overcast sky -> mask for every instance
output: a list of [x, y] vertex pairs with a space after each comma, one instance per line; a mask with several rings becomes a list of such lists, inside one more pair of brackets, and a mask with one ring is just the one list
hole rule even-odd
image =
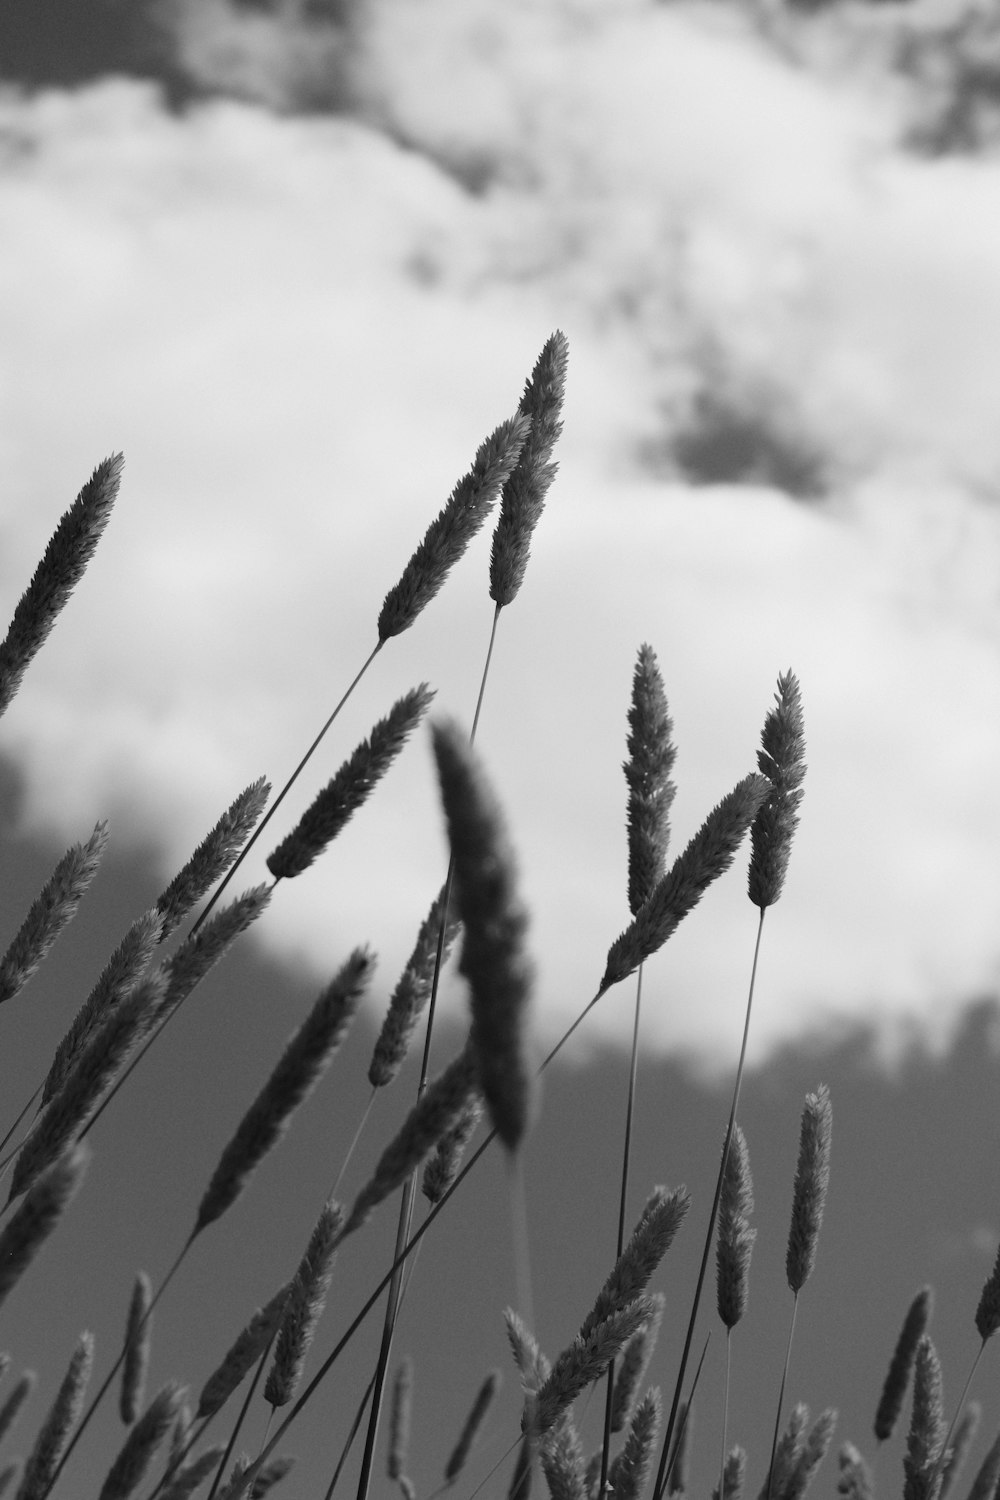
[[[718, 799], [750, 768], [778, 672], [792, 666], [802, 682], [811, 770], [786, 896], [768, 923], [753, 1046], [849, 1017], [920, 1018], [937, 1028], [997, 977], [1000, 710], [996, 392], [1000, 382], [1000, 168], [989, 154], [927, 156], [906, 146], [913, 101], [873, 68], [792, 67], [730, 8], [584, 5], [382, 4], [358, 30], [354, 117], [278, 115], [261, 104], [220, 97], [171, 113], [155, 83], [117, 77], [1, 98], [0, 301], [4, 345], [0, 594], [10, 610], [59, 514], [97, 461], [119, 447], [127, 454], [120, 506], [96, 564], [4, 726], [4, 749], [27, 771], [29, 823], [76, 839], [107, 814], [116, 840], [156, 847], [168, 874], [241, 785], [266, 772], [279, 786], [372, 646], [380, 600], [486, 433], [511, 411], [545, 337], [560, 326], [570, 341], [569, 381], [559, 469], [523, 593], [502, 623], [479, 741], [505, 801], [531, 907], [543, 1029], [563, 1024], [596, 989], [608, 945], [625, 923], [623, 742], [632, 664], [643, 639], [658, 652], [678, 740], [675, 852]], [[335, 851], [274, 903], [265, 939], [322, 973], [359, 939], [375, 943], [389, 984], [444, 868], [426, 734]], [[408, 637], [387, 649], [302, 782], [302, 806], [401, 691], [425, 679], [438, 689], [436, 708], [470, 722], [490, 620], [487, 535]], [[754, 923], [740, 866], [655, 964], [648, 1042], [708, 1054], [738, 1034]], [[184, 55], [302, 86], [274, 24], [212, 6], [179, 11]], [[611, 996], [589, 1033], [628, 1039]]]
[[[878, 1382], [906, 1302], [926, 1278], [938, 1285], [950, 1392], [965, 1373], [972, 1301], [996, 1250], [996, 1023], [978, 1010], [939, 1072], [899, 1045], [914, 1025], [943, 1043], [968, 1003], [997, 992], [1000, 819], [1000, 158], [948, 96], [949, 55], [933, 50], [951, 0], [862, 8], [761, 39], [748, 7], [625, 0], [390, 0], [239, 9], [210, 0], [58, 8], [12, 0], [1, 20], [0, 275], [0, 615], [9, 617], [59, 516], [101, 457], [125, 450], [122, 496], [91, 568], [0, 727], [8, 933], [61, 849], [110, 818], [113, 855], [91, 922], [112, 933], [150, 901], [240, 788], [264, 773], [280, 786], [374, 645], [381, 601], [485, 435], [512, 412], [544, 339], [561, 327], [571, 350], [560, 464], [520, 597], [502, 616], [478, 743], [506, 810], [532, 920], [539, 1032], [549, 1043], [592, 996], [627, 915], [624, 756], [632, 668], [641, 641], [657, 650], [678, 743], [672, 853], [754, 761], [779, 672], [801, 679], [810, 771], [785, 894], [767, 919], [759, 979], [744, 1115], [759, 1192], [761, 1292], [734, 1408], [759, 1470], [784, 1327], [782, 1242], [803, 1089], [832, 1082], [839, 1156], [813, 1312], [794, 1386], [814, 1407], [843, 1406], [842, 1436], [865, 1443]], [[377, 949], [383, 1001], [447, 865], [428, 736], [423, 730], [324, 859], [278, 890], [258, 931], [267, 962], [235, 969], [239, 1002], [197, 1011], [97, 1146], [103, 1157], [41, 1320], [27, 1299], [4, 1336], [53, 1383], [70, 1336], [96, 1317], [108, 1352], [136, 1264], [160, 1270], [199, 1177], [305, 1006], [358, 942]], [[635, 1203], [655, 1181], [690, 1181], [697, 1208], [681, 1284], [690, 1285], [739, 1037], [756, 923], [742, 856], [647, 970]], [[588, 1049], [631, 1041], [631, 990], [608, 994], [565, 1055], [585, 1073], [553, 1076], [527, 1160], [541, 1340], [554, 1355], [607, 1267], [611, 1202], [623, 1062]], [[514, 1297], [503, 1173], [496, 1160], [436, 1256], [427, 1256], [400, 1347], [421, 1350], [420, 1494], [429, 1493], [466, 1394], [491, 1362], [504, 1365], [507, 1406], [488, 1442], [495, 1460], [517, 1427], [518, 1399], [497, 1310]], [[395, 698], [424, 679], [437, 689], [435, 710], [471, 722], [490, 626], [489, 527], [413, 629], [384, 649], [245, 868], [247, 885], [265, 878], [264, 856]], [[158, 1322], [157, 1368], [193, 1379], [297, 1259], [330, 1174], [329, 1114], [316, 1114], [238, 1223], [239, 1279], [225, 1235], [182, 1294], [200, 1317]], [[61, 1033], [67, 996], [98, 960], [92, 926], [10, 1010], [3, 1057], [15, 1093]], [[356, 1306], [388, 1244], [344, 1261], [338, 1313]], [[878, 1078], [862, 1048], [835, 1038], [871, 1025], [901, 1070]], [[353, 1053], [336, 1121], [355, 1120], [365, 1093]], [[935, 87], [887, 64], [902, 31]], [[151, 1170], [132, 1159], [148, 1136], [171, 1143]], [[669, 1397], [680, 1314], [659, 1370]], [[701, 1089], [678, 1059], [694, 1059], [713, 1079]], [[713, 1383], [702, 1429], [715, 1444]]]

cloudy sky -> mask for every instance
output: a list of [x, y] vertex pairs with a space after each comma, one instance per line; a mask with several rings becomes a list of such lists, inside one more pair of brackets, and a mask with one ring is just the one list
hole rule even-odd
[[[92, 567], [1, 727], [17, 846], [59, 850], [108, 816], [115, 855], [158, 890], [240, 788], [264, 773], [280, 786], [374, 645], [380, 602], [486, 433], [512, 412], [543, 341], [561, 327], [571, 349], [560, 464], [521, 595], [501, 619], [478, 743], [506, 809], [530, 912], [540, 1039], [550, 1042], [596, 991], [609, 945], [627, 921], [623, 759], [632, 668], [641, 641], [657, 650], [678, 742], [675, 853], [753, 760], [778, 673], [792, 667], [802, 684], [810, 773], [786, 893], [767, 921], [750, 1051], [755, 1064], [865, 1025], [895, 1062], [915, 1028], [936, 1047], [952, 1038], [969, 1003], [995, 991], [1000, 961], [1000, 506], [1000, 168], [987, 89], [974, 86], [990, 25], [938, 0], [799, 18], [777, 8], [614, 0], [438, 0], [242, 7], [192, 0], [127, 9], [10, 5], [0, 45], [0, 600], [8, 617], [58, 518], [98, 460], [121, 448], [127, 460], [118, 508]], [[278, 891], [258, 934], [266, 959], [305, 988], [325, 979], [359, 941], [379, 951], [379, 998], [391, 987], [447, 863], [426, 732], [321, 862]], [[488, 528], [417, 625], [381, 653], [246, 867], [247, 884], [264, 877], [263, 857], [396, 696], [424, 680], [438, 691], [434, 710], [470, 723], [491, 623]], [[755, 927], [741, 858], [648, 970], [643, 1037], [647, 1058], [691, 1058], [709, 1078], [730, 1071], [739, 1040]], [[573, 1045], [581, 1067], [598, 1045], [628, 1046], [631, 994], [607, 995]]]

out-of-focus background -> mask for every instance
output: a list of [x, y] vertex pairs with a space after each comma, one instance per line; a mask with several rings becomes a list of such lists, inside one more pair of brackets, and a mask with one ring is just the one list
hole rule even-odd
[[[801, 1097], [825, 1079], [835, 1096], [834, 1181], [816, 1281], [804, 1294], [790, 1393], [842, 1411], [841, 1436], [867, 1447], [877, 1389], [906, 1304], [924, 1280], [935, 1283], [947, 1389], [956, 1397], [976, 1343], [971, 1318], [1000, 1235], [996, 1102], [1000, 791], [1000, 14], [991, 3], [869, 3], [421, 0], [8, 4], [0, 15], [0, 602], [8, 618], [60, 514], [100, 457], [125, 450], [122, 496], [97, 558], [2, 724], [4, 942], [62, 850], [109, 817], [112, 851], [74, 931], [4, 1016], [4, 1091], [15, 1114], [124, 925], [148, 904], [237, 791], [263, 773], [280, 786], [372, 647], [380, 601], [487, 432], [512, 411], [545, 337], [563, 328], [571, 352], [560, 464], [521, 595], [502, 618], [479, 742], [507, 811], [532, 921], [539, 1045], [550, 1044], [597, 989], [608, 945], [626, 923], [623, 759], [632, 664], [643, 639], [657, 650], [678, 740], [675, 852], [753, 760], [778, 673], [792, 666], [802, 683], [810, 767], [786, 893], [766, 922], [744, 1107], [761, 1226], [729, 1435], [751, 1448], [750, 1485], [762, 1476], [785, 1333], [781, 1278]], [[0, 1343], [41, 1372], [36, 1421], [83, 1325], [110, 1359], [135, 1268], [166, 1269], [224, 1141], [317, 989], [359, 941], [379, 952], [375, 999], [328, 1087], [241, 1210], [239, 1251], [227, 1225], [158, 1315], [154, 1377], [200, 1381], [241, 1321], [294, 1266], [366, 1096], [367, 1047], [447, 860], [425, 732], [321, 862], [278, 892], [257, 934], [184, 1015], [94, 1136], [97, 1154], [75, 1228], [6, 1310]], [[654, 1377], [669, 1391], [739, 1040], [755, 925], [741, 860], [647, 970], [634, 1212], [654, 1182], [687, 1180], [696, 1203], [665, 1285], [671, 1306]], [[547, 1081], [541, 1123], [526, 1155], [538, 1333], [550, 1355], [569, 1341], [610, 1263], [631, 990], [603, 999]], [[399, 1345], [417, 1358], [413, 1477], [427, 1496], [484, 1368], [504, 1365], [505, 1401], [485, 1449], [496, 1459], [516, 1433], [517, 1389], [498, 1314], [515, 1293], [501, 1163], [493, 1163], [422, 1252]], [[397, 695], [424, 679], [438, 689], [435, 709], [470, 722], [490, 625], [488, 527], [437, 601], [381, 655], [262, 843], [263, 856]], [[318, 1435], [341, 1441], [375, 1335], [294, 1447], [308, 1455], [288, 1495], [322, 1493], [331, 1467]], [[707, 1495], [716, 1462], [719, 1358], [713, 1350], [700, 1403], [694, 1488]], [[364, 1294], [380, 1250], [342, 1255], [324, 1348]], [[463, 987], [447, 983], [439, 1062], [460, 1039]], [[80, 1459], [93, 1488], [116, 1438], [112, 1420]], [[980, 1376], [988, 1440], [1000, 1421], [996, 1358]], [[366, 1137], [359, 1176], [405, 1105], [397, 1098]], [[896, 1451], [880, 1458], [881, 1493], [902, 1483]]]

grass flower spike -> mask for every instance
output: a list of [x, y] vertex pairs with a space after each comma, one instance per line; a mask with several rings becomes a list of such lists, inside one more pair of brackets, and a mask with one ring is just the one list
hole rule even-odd
[[369, 981], [375, 961], [365, 948], [356, 949], [315, 1003], [311, 1011], [295, 1033], [269, 1079], [244, 1118], [222, 1156], [201, 1203], [191, 1238], [217, 1219], [237, 1200], [257, 1165], [283, 1135], [293, 1112], [315, 1086], [340, 1044]]
[[112, 955], [58, 1047], [43, 1085], [41, 1098], [43, 1105], [60, 1089], [78, 1055], [103, 1022], [140, 980], [151, 960], [162, 933], [162, 919], [155, 910], [150, 910], [133, 923]]
[[45, 1240], [49, 1237], [80, 1185], [89, 1159], [89, 1151], [84, 1145], [70, 1146], [51, 1166], [38, 1174], [24, 1199], [0, 1233], [0, 1304], [4, 1301], [37, 1254]]
[[671, 1245], [690, 1207], [690, 1196], [684, 1186], [671, 1191], [658, 1186], [650, 1196], [629, 1240], [580, 1329], [580, 1339], [586, 1339], [595, 1328], [619, 1308], [631, 1303], [647, 1286], [655, 1270]]
[[874, 1420], [874, 1433], [879, 1442], [887, 1440], [894, 1430], [902, 1408], [912, 1371], [918, 1343], [928, 1327], [933, 1305], [933, 1295], [931, 1287], [924, 1287], [913, 1300], [906, 1315], [890, 1364]]
[[467, 1045], [446, 1069], [429, 1085], [413, 1107], [394, 1139], [384, 1151], [371, 1178], [354, 1202], [344, 1233], [352, 1232], [363, 1224], [375, 1207], [396, 1189], [458, 1120], [477, 1085], [477, 1064], [471, 1046]]
[[499, 425], [480, 447], [471, 469], [457, 484], [447, 502], [427, 530], [396, 585], [387, 594], [377, 621], [380, 643], [410, 627], [423, 608], [437, 595], [450, 571], [484, 523], [500, 491], [512, 471], [531, 428], [530, 418], [519, 414]]
[[1000, 1327], [1000, 1247], [996, 1259], [991, 1275], [985, 1281], [975, 1316], [977, 1330], [985, 1343]]
[[490, 575], [490, 596], [498, 606], [506, 606], [514, 600], [524, 579], [532, 534], [541, 515], [547, 492], [555, 477], [557, 466], [550, 461], [553, 448], [562, 430], [561, 413], [565, 390], [568, 344], [564, 334], [557, 330], [546, 342], [528, 380], [518, 408], [519, 415], [530, 420], [530, 427], [516, 465], [503, 486], [499, 519], [493, 536]]
[[388, 715], [376, 724], [369, 738], [363, 741], [315, 799], [296, 827], [267, 858], [267, 866], [275, 879], [292, 878], [308, 868], [366, 800], [401, 750], [433, 698], [433, 691], [422, 683], [396, 702]]
[[692, 910], [712, 882], [728, 869], [755, 816], [770, 792], [771, 783], [754, 772], [743, 780], [712, 810], [697, 833], [656, 886], [627, 929], [610, 948], [600, 988], [601, 993], [628, 976], [672, 935], [683, 918]]
[[107, 1477], [97, 1500], [126, 1500], [143, 1480], [158, 1450], [167, 1438], [184, 1399], [184, 1389], [172, 1381], [163, 1387], [134, 1427]]
[[829, 1180], [832, 1127], [832, 1108], [828, 1088], [822, 1084], [815, 1094], [807, 1095], [801, 1121], [799, 1156], [793, 1193], [793, 1203], [786, 1259], [786, 1274], [789, 1287], [797, 1294], [813, 1270]]
[[530, 1122], [535, 1091], [534, 1071], [526, 1051], [525, 1022], [531, 996], [533, 970], [523, 945], [528, 917], [517, 893], [514, 863], [501, 811], [476, 755], [455, 723], [433, 725], [433, 743], [454, 866], [455, 904], [464, 929], [459, 969], [469, 983], [472, 1017], [470, 1038], [477, 1064], [479, 1083], [495, 1129], [509, 1151], [516, 1150]]
[[141, 1408], [150, 1356], [152, 1321], [150, 1313], [152, 1292], [149, 1277], [141, 1271], [136, 1278], [129, 1309], [125, 1338], [125, 1349], [120, 1400], [120, 1412], [123, 1422], [130, 1425], [135, 1421]]
[[740, 1125], [735, 1125], [727, 1157], [719, 1208], [717, 1247], [717, 1300], [719, 1317], [729, 1331], [740, 1321], [746, 1309], [749, 1268], [752, 1251], [757, 1232], [748, 1225], [754, 1206], [748, 1154], [744, 1135]]
[[14, 1500], [44, 1500], [69, 1435], [80, 1414], [93, 1364], [94, 1340], [90, 1332], [83, 1332], [80, 1336], [66, 1373], [25, 1465], [22, 1480]]
[[409, 1447], [413, 1378], [413, 1362], [408, 1356], [400, 1362], [394, 1383], [390, 1425], [390, 1441], [387, 1465], [387, 1474], [390, 1479], [397, 1480], [404, 1474]]
[[659, 1391], [654, 1387], [642, 1399], [635, 1411], [623, 1449], [615, 1461], [609, 1474], [612, 1486], [613, 1500], [640, 1500], [646, 1491], [646, 1486], [652, 1465], [660, 1422], [661, 1406]]
[[293, 1398], [325, 1304], [344, 1221], [343, 1211], [335, 1201], [329, 1201], [324, 1205], [294, 1279], [283, 1310], [272, 1367], [265, 1385], [264, 1397], [274, 1408], [286, 1404]]
[[904, 1500], [932, 1500], [933, 1483], [940, 1464], [944, 1442], [945, 1426], [940, 1363], [934, 1346], [928, 1335], [924, 1334], [918, 1343], [915, 1360], [913, 1405], [904, 1466]]
[[799, 684], [793, 673], [789, 671], [779, 677], [776, 705], [767, 715], [762, 735], [762, 747], [757, 756], [759, 770], [771, 782], [772, 790], [755, 818], [751, 832], [752, 850], [748, 885], [751, 902], [763, 909], [777, 901], [782, 891], [790, 855], [791, 842], [799, 819], [798, 808], [803, 796], [802, 784], [805, 774], [803, 721]]
[[655, 1305], [650, 1297], [642, 1295], [616, 1309], [604, 1320], [590, 1327], [585, 1336], [582, 1332], [554, 1363], [551, 1372], [538, 1391], [536, 1400], [529, 1402], [522, 1420], [523, 1429], [532, 1431], [536, 1437], [543, 1436], [582, 1390], [600, 1377], [636, 1331], [654, 1315]]
[[270, 783], [264, 778], [259, 778], [239, 794], [158, 899], [157, 908], [162, 918], [162, 938], [166, 937], [184, 917], [224, 874], [237, 855], [263, 812], [270, 790]]
[[[434, 972], [446, 888], [442, 886], [420, 928], [414, 948], [392, 996], [388, 1011], [374, 1049], [368, 1075], [372, 1087], [384, 1087], [395, 1077], [406, 1055], [411, 1037], [429, 998]], [[442, 963], [447, 958], [460, 928], [459, 919], [449, 910], [444, 936]]]
[[500, 1370], [494, 1369], [487, 1375], [479, 1389], [464, 1424], [458, 1440], [449, 1458], [444, 1471], [445, 1484], [451, 1485], [464, 1468], [472, 1448], [501, 1385]]
[[640, 647], [634, 672], [627, 744], [629, 756], [623, 766], [628, 786], [628, 899], [633, 917], [647, 901], [663, 875], [669, 838], [669, 811], [677, 789], [669, 777], [677, 754], [662, 679], [653, 649], [645, 643]]
[[33, 904], [0, 963], [0, 1002], [13, 998], [37, 969], [59, 934], [75, 914], [84, 893], [94, 877], [107, 840], [107, 823], [100, 822], [85, 845], [74, 845], [63, 857]]
[[0, 644], [0, 715], [4, 713], [20, 684], [31, 660], [44, 643], [89, 562], [109, 519], [119, 488], [124, 459], [120, 452], [99, 463], [70, 508], [65, 512], [49, 542], [28, 587], [18, 603], [5, 639]]
[[264, 1306], [256, 1311], [231, 1347], [224, 1359], [206, 1382], [200, 1394], [196, 1415], [199, 1420], [214, 1415], [225, 1403], [250, 1369], [268, 1348], [277, 1332], [293, 1285], [289, 1281]]

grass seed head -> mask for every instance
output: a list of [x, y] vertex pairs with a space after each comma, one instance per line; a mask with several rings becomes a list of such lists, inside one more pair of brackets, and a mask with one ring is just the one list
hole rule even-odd
[[933, 1291], [928, 1285], [915, 1296], [907, 1312], [888, 1370], [874, 1420], [874, 1433], [879, 1442], [885, 1441], [892, 1435], [901, 1412], [912, 1371], [918, 1343], [927, 1328], [933, 1308]]
[[532, 535], [543, 510], [546, 496], [558, 468], [551, 460], [551, 454], [562, 429], [561, 413], [564, 398], [569, 345], [564, 334], [557, 330], [546, 342], [528, 380], [518, 408], [519, 414], [531, 422], [516, 464], [502, 487], [499, 519], [493, 536], [490, 575], [490, 597], [501, 607], [512, 602], [520, 588], [526, 571]]
[[656, 656], [651, 647], [645, 643], [640, 647], [633, 676], [632, 699], [629, 711], [628, 759], [622, 764], [628, 786], [628, 905], [633, 917], [650, 896], [663, 875], [669, 839], [669, 812], [677, 789], [669, 777], [676, 757], [672, 724]]
[[763, 909], [777, 901], [782, 891], [790, 855], [791, 842], [799, 820], [798, 809], [802, 799], [805, 770], [803, 721], [799, 684], [791, 670], [779, 677], [775, 706], [767, 715], [762, 735], [762, 747], [757, 756], [759, 770], [772, 783], [772, 790], [755, 818], [751, 832], [752, 849], [748, 887], [751, 901]]
[[625, 931], [610, 948], [600, 988], [601, 993], [628, 976], [663, 945], [698, 902], [711, 883], [728, 869], [756, 814], [770, 792], [770, 782], [754, 772], [739, 783], [713, 810], [658, 884]]
[[433, 742], [454, 867], [455, 905], [464, 929], [459, 968], [469, 985], [472, 1020], [470, 1037], [478, 1069], [479, 1082], [494, 1127], [509, 1152], [517, 1149], [532, 1120], [536, 1092], [535, 1071], [528, 1053], [526, 1028], [533, 983], [533, 968], [524, 946], [528, 919], [518, 894], [514, 860], [501, 810], [480, 762], [457, 723], [447, 722], [433, 725]]
[[829, 1181], [832, 1128], [832, 1108], [828, 1088], [822, 1084], [815, 1094], [807, 1094], [801, 1121], [799, 1155], [793, 1193], [793, 1203], [786, 1259], [786, 1274], [789, 1287], [797, 1294], [813, 1270]]
[[99, 463], [69, 509], [63, 514], [17, 607], [6, 636], [0, 646], [0, 716], [5, 711], [18, 688], [31, 661], [50, 633], [58, 616], [91, 559], [110, 516], [118, 492], [124, 459], [119, 452]]
[[14, 1500], [43, 1500], [50, 1488], [54, 1474], [72, 1430], [80, 1415], [93, 1365], [94, 1341], [90, 1332], [83, 1332], [80, 1337], [61, 1385], [25, 1464], [22, 1480]]
[[399, 754], [432, 700], [434, 693], [425, 682], [398, 699], [387, 715], [375, 725], [369, 737], [361, 742], [327, 785], [315, 798], [296, 826], [266, 859], [268, 869], [275, 879], [293, 878], [311, 865], [366, 800]]
[[408, 629], [425, 606], [438, 594], [448, 574], [483, 525], [518, 458], [531, 427], [530, 419], [520, 413], [500, 424], [480, 446], [470, 471], [457, 483], [444, 507], [430, 524], [397, 583], [387, 593], [377, 622], [380, 643]]
[[913, 1404], [904, 1465], [904, 1500], [932, 1500], [932, 1483], [939, 1467], [945, 1435], [945, 1423], [940, 1363], [930, 1336], [923, 1334], [918, 1343], [915, 1358]]
[[295, 1110], [310, 1093], [333, 1058], [356, 1011], [374, 968], [374, 958], [366, 948], [356, 948], [327, 988], [322, 993], [286, 1047], [271, 1076], [244, 1117], [221, 1158], [201, 1202], [192, 1238], [226, 1211], [237, 1200], [261, 1160], [281, 1139]]
[[344, 1216], [341, 1206], [331, 1199], [324, 1206], [315, 1226], [283, 1307], [272, 1366], [264, 1390], [264, 1398], [275, 1408], [288, 1403], [295, 1394], [304, 1366], [306, 1357], [324, 1308], [333, 1272], [336, 1253], [343, 1232]]
[[98, 822], [87, 844], [75, 844], [62, 858], [31, 907], [0, 963], [0, 1003], [15, 996], [38, 968], [60, 933], [75, 914], [83, 895], [96, 873], [107, 839], [107, 822]]
[[975, 1317], [976, 1329], [985, 1343], [1000, 1327], [1000, 1248], [998, 1248], [996, 1260], [992, 1272], [984, 1284]]
[[740, 1321], [746, 1309], [750, 1260], [757, 1231], [749, 1226], [749, 1217], [753, 1210], [753, 1196], [748, 1154], [745, 1138], [741, 1128], [737, 1123], [732, 1132], [720, 1197], [716, 1252], [717, 1274], [717, 1305], [721, 1321], [730, 1331]]
[[128, 1313], [124, 1345], [124, 1356], [120, 1397], [120, 1413], [123, 1422], [130, 1426], [136, 1419], [142, 1404], [151, 1348], [152, 1324], [151, 1312], [152, 1294], [149, 1277], [142, 1271], [136, 1276]]
[[238, 795], [158, 899], [156, 905], [162, 919], [162, 939], [170, 933], [195, 905], [225, 874], [237, 856], [264, 810], [271, 787], [266, 778], [259, 778]]

